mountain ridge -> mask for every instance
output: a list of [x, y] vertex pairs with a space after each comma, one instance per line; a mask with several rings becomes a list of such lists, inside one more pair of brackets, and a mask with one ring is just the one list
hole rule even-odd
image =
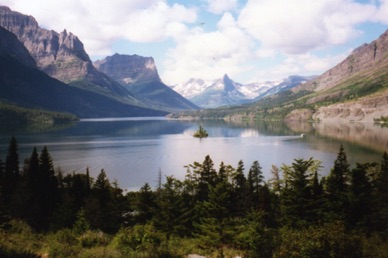
[[29, 53], [23, 44], [17, 39], [16, 35], [0, 26], [0, 102], [15, 106], [33, 109], [42, 109], [51, 111], [72, 113], [82, 118], [87, 117], [139, 116], [152, 116], [165, 115], [166, 112], [157, 111], [123, 103], [103, 95], [70, 86], [56, 79], [51, 77], [39, 69], [34, 65], [32, 56], [28, 57]]
[[170, 86], [170, 87], [197, 105], [204, 108], [215, 108], [223, 106], [232, 105], [234, 106], [257, 101], [263, 98], [292, 88], [315, 77], [313, 76], [300, 76], [294, 75], [284, 79], [276, 81], [259, 82], [246, 84], [235, 82], [226, 74], [221, 78], [213, 80], [196, 79], [192, 78], [188, 82]]
[[157, 68], [152, 57], [145, 57], [137, 55], [124, 55], [115, 53], [115, 54], [94, 62], [95, 67], [100, 71], [106, 74], [117, 81], [127, 90], [136, 94], [139, 98], [150, 106], [161, 110], [172, 111], [194, 109], [198, 109], [198, 107], [163, 83], [158, 74]]

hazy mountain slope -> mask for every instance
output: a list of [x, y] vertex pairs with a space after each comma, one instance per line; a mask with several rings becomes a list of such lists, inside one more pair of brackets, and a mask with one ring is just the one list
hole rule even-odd
[[0, 27], [0, 101], [23, 107], [44, 109], [54, 111], [71, 113], [81, 117], [101, 117], [124, 116], [145, 116], [164, 115], [165, 113], [130, 105], [116, 101], [103, 95], [69, 86], [49, 76], [36, 68], [30, 56], [28, 59], [28, 52], [23, 45], [17, 39], [15, 35]]
[[156, 108], [171, 111], [193, 109], [197, 109], [198, 107], [164, 84], [159, 77], [156, 66], [152, 57], [144, 57], [136, 55], [124, 55], [115, 54], [115, 55], [106, 57], [105, 59], [97, 61], [94, 64], [98, 70], [106, 74], [117, 81], [129, 91], [134, 93], [143, 101], [149, 105]]

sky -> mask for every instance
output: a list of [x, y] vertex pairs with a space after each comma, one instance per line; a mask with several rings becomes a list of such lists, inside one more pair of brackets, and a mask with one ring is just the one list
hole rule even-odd
[[65, 29], [79, 37], [92, 60], [98, 60], [115, 53], [153, 57], [162, 81], [168, 85], [173, 85], [185, 82], [192, 78], [199, 78], [207, 80], [217, 79], [226, 74], [236, 82], [245, 83], [279, 80], [290, 75], [319, 75], [345, 59], [354, 48], [377, 39], [388, 27], [388, 0], [191, 0], [33, 0], [0, 0], [0, 5], [5, 5], [16, 11], [35, 17], [41, 27], [59, 32]]

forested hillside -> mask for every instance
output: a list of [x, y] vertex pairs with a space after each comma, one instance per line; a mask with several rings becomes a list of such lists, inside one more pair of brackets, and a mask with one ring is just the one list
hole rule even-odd
[[321, 162], [314, 159], [297, 159], [291, 164], [271, 167], [272, 177], [265, 179], [258, 160], [247, 169], [242, 160], [235, 167], [222, 163], [217, 168], [210, 156], [206, 156], [203, 162], [194, 162], [186, 167], [187, 173], [184, 181], [169, 177], [160, 180], [155, 190], [147, 183], [137, 191], [125, 192], [119, 186], [119, 182], [110, 182], [104, 169], [94, 180], [86, 169], [85, 174], [72, 173], [64, 175], [59, 168], [54, 169], [54, 163], [46, 146], [40, 152], [34, 147], [30, 157], [21, 162], [16, 139], [11, 138], [4, 162], [0, 162], [0, 256], [6, 257], [184, 257], [191, 253], [214, 257], [386, 257], [388, 230], [388, 154], [383, 153], [381, 164], [369, 163], [360, 163], [351, 168], [344, 149], [340, 145], [337, 157], [327, 177], [323, 178], [319, 176]]

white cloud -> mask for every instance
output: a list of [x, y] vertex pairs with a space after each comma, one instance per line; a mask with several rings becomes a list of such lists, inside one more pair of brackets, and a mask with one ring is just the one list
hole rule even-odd
[[208, 6], [209, 11], [216, 14], [220, 14], [233, 10], [237, 5], [237, 0], [207, 0]]
[[191, 78], [213, 79], [222, 77], [226, 73], [233, 77], [245, 69], [249, 69], [247, 61], [253, 57], [253, 42], [249, 36], [238, 27], [235, 20], [230, 13], [225, 13], [217, 25], [218, 30], [213, 32], [205, 32], [200, 28], [195, 28], [186, 35], [178, 40], [175, 48], [170, 49], [165, 65], [166, 68], [162, 75], [163, 80], [168, 84], [175, 82], [184, 82]]
[[256, 81], [275, 80], [287, 77], [291, 75], [320, 75], [320, 74], [336, 65], [344, 59], [350, 52], [350, 50], [346, 53], [332, 56], [320, 57], [316, 55], [309, 53], [298, 55], [286, 55], [284, 59], [278, 64], [274, 67], [258, 70], [250, 81]]
[[247, 4], [241, 12], [238, 19], [239, 25], [244, 28], [253, 36], [262, 43], [264, 47], [277, 49], [284, 53], [298, 54], [335, 44], [341, 44], [346, 42], [360, 33], [354, 26], [372, 19], [376, 12], [376, 6], [369, 4], [362, 4], [356, 3], [350, 0], [295, 0], [291, 1], [277, 0], [249, 0]]
[[379, 9], [376, 15], [376, 21], [381, 22], [385, 24], [388, 24], [388, 0], [380, 0], [379, 3], [380, 4]]
[[17, 11], [34, 16], [42, 27], [60, 32], [65, 29], [77, 35], [83, 42], [89, 54], [94, 55], [109, 54], [110, 45], [115, 41], [119, 39], [123, 39], [135, 42], [152, 42], [164, 40], [168, 37], [175, 37], [177, 33], [182, 33], [185, 29], [187, 23], [193, 23], [197, 17], [196, 10], [187, 8], [178, 4], [168, 5], [165, 0], [114, 0], [106, 1], [84, 0], [52, 0], [48, 1], [12, 0], [4, 0], [4, 4]]

